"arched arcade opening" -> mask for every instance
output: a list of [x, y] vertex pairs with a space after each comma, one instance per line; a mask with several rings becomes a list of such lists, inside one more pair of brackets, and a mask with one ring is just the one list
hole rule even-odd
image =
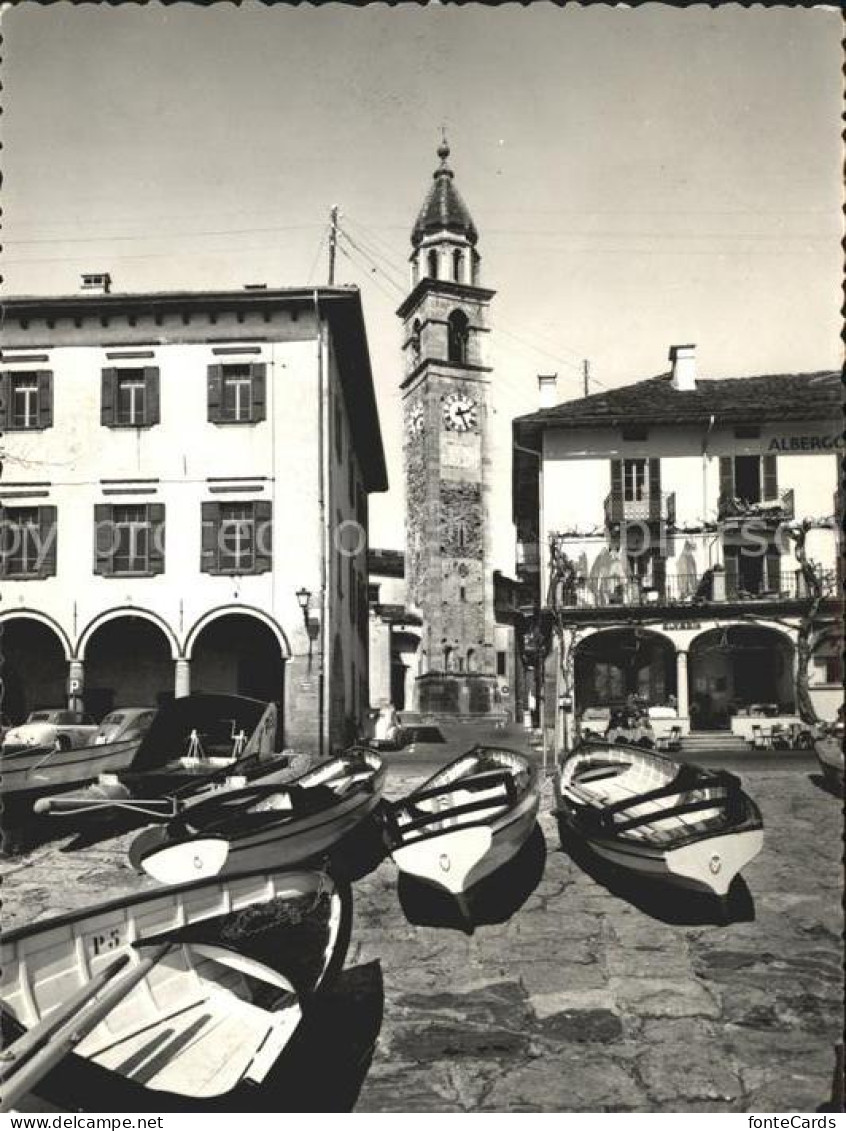
[[22, 723], [31, 711], [41, 708], [67, 706], [67, 690], [68, 668], [64, 646], [57, 632], [36, 619], [22, 616], [6, 619], [1, 624], [0, 646], [2, 689], [2, 715], [14, 724]]
[[776, 629], [750, 625], [731, 625], [706, 631], [690, 642], [688, 667], [691, 728], [695, 730], [725, 730], [730, 728], [732, 715], [747, 712], [749, 707], [755, 705], [766, 707], [771, 714], [790, 715], [795, 711], [794, 649], [789, 637]]
[[227, 613], [212, 620], [203, 626], [194, 638], [190, 656], [192, 692], [209, 692], [242, 695], [278, 704], [280, 721], [284, 716], [285, 660], [277, 637], [271, 628], [258, 618], [247, 613]]
[[636, 696], [647, 705], [665, 705], [671, 697], [677, 697], [675, 650], [670, 640], [656, 633], [640, 628], [603, 630], [592, 634], [577, 645], [574, 656], [575, 700], [579, 711], [589, 707], [622, 707], [632, 695]]
[[117, 707], [157, 707], [174, 695], [174, 670], [171, 643], [163, 629], [149, 619], [127, 613], [113, 618], [100, 625], [88, 636], [84, 646], [85, 681], [82, 699], [86, 710], [99, 719]]

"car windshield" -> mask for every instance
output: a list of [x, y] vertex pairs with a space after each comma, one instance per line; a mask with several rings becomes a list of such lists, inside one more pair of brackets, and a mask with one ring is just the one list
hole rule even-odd
[[41, 712], [31, 712], [27, 719], [27, 722], [49, 722], [51, 717], [50, 712], [43, 711]]
[[118, 725], [124, 721], [125, 716], [119, 712], [113, 712], [105, 717], [102, 721], [100, 725], [102, 727]]

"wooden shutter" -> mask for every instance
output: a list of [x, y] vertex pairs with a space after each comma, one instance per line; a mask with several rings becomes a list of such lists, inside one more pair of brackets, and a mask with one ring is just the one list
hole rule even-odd
[[725, 578], [726, 582], [726, 594], [728, 598], [735, 598], [737, 594], [739, 576], [738, 547], [726, 547], [724, 553]]
[[734, 495], [734, 462], [732, 457], [722, 456], [719, 459], [719, 492], [721, 497], [726, 498], [732, 498]]
[[648, 463], [649, 518], [654, 521], [661, 519], [661, 467], [659, 458], [649, 458]]
[[666, 584], [666, 560], [656, 552], [652, 560], [653, 574], [653, 585], [658, 591], [662, 598], [665, 596]]
[[144, 371], [145, 389], [145, 426], [152, 426], [160, 423], [160, 372], [158, 367], [145, 367]]
[[222, 383], [222, 365], [211, 365], [208, 368], [207, 387], [208, 421], [213, 422], [221, 422], [223, 418], [222, 411], [222, 400], [223, 396]]
[[53, 399], [52, 372], [48, 370], [42, 370], [37, 372], [38, 394], [38, 428], [46, 428], [53, 425]]
[[147, 516], [149, 527], [149, 544], [148, 559], [150, 572], [154, 575], [162, 574], [165, 570], [165, 505], [161, 503], [148, 504], [147, 511]]
[[201, 561], [200, 568], [202, 572], [216, 574], [219, 570], [219, 540], [221, 520], [221, 508], [219, 502], [203, 502], [201, 509], [202, 528], [201, 537]]
[[611, 493], [612, 497], [622, 499], [623, 493], [623, 460], [616, 459], [611, 461]]
[[765, 580], [767, 589], [773, 591], [777, 592], [781, 590], [781, 557], [777, 547], [773, 546], [768, 548], [765, 559], [766, 567], [766, 575]]
[[763, 455], [763, 499], [767, 501], [773, 501], [778, 499], [777, 457], [773, 454]]
[[39, 577], [55, 576], [57, 559], [57, 508], [53, 506], [40, 506], [38, 515], [40, 544], [39, 549], [40, 558], [39, 565]]
[[251, 418], [252, 422], [259, 422], [266, 419], [266, 367], [264, 363], [253, 363], [250, 368], [251, 375], [252, 411]]
[[117, 370], [113, 368], [106, 368], [101, 371], [101, 426], [114, 426], [117, 421]]
[[622, 520], [623, 514], [623, 460], [611, 460], [611, 477], [610, 508], [606, 506], [606, 515], [607, 521], [618, 522]]
[[255, 573], [263, 573], [272, 570], [273, 542], [272, 503], [268, 500], [257, 500], [254, 504], [255, 542]]
[[115, 549], [113, 514], [113, 507], [108, 504], [95, 504], [94, 509], [95, 536], [94, 555], [94, 573], [102, 575], [111, 575], [113, 571], [113, 556]]

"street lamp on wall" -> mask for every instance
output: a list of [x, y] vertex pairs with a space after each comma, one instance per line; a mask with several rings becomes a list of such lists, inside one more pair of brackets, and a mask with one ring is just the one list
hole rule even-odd
[[310, 607], [311, 591], [303, 587], [296, 591], [297, 602], [303, 614], [304, 625], [308, 636], [308, 670], [310, 674], [312, 669], [313, 646], [320, 634], [320, 625], [318, 617], [310, 615]]

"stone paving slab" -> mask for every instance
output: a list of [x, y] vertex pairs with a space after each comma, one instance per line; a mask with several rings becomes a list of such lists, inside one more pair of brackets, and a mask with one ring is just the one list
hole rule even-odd
[[[388, 859], [355, 885], [355, 928], [346, 967], [358, 969], [378, 963], [385, 991], [381, 1032], [356, 1104], [359, 1111], [809, 1111], [831, 1099], [835, 1044], [842, 1032], [842, 823], [840, 803], [803, 772], [761, 771], [744, 774], [746, 787], [763, 809], [765, 850], [746, 870], [751, 918], [721, 926], [709, 913], [672, 922], [677, 897], [668, 894], [665, 916], [611, 891], [561, 850], [547, 790], [540, 821], [547, 852], [542, 879], [509, 921], [479, 926], [471, 937], [453, 928], [409, 924], [398, 899], [396, 867]], [[124, 856], [130, 834], [75, 852], [57, 841], [4, 864], [3, 925], [9, 927], [153, 884], [132, 872]], [[392, 770], [388, 795], [401, 795], [420, 775]]]

